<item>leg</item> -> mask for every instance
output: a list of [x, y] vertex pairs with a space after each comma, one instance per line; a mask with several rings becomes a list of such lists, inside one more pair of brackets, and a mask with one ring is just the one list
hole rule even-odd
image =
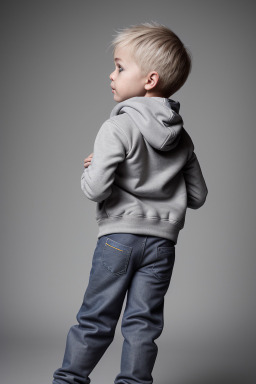
[[148, 236], [143, 257], [139, 268], [135, 273], [128, 291], [127, 302], [122, 321], [122, 333], [124, 337], [121, 364], [121, 371], [115, 380], [115, 384], [129, 384], [133, 383], [150, 384], [153, 382], [152, 373], [156, 358], [158, 349], [154, 341], [159, 337], [162, 332], [164, 323], [163, 319], [164, 301], [164, 297], [168, 289], [169, 285], [175, 258], [175, 249], [174, 244], [169, 240]]
[[118, 321], [129, 282], [130, 275], [128, 266], [129, 264], [132, 247], [115, 242], [106, 236], [102, 236], [97, 243], [93, 258], [88, 287], [87, 287], [82, 305], [77, 315], [78, 324], [71, 327], [67, 336], [66, 348], [63, 361], [62, 367], [54, 372], [54, 377], [53, 384], [89, 384], [90, 380], [89, 375], [100, 359], [112, 341], [114, 336], [116, 325]]

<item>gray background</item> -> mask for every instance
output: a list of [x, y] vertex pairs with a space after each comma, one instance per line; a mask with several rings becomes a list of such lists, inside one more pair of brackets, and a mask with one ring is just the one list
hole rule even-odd
[[[173, 277], [165, 302], [165, 329], [158, 340], [159, 352], [153, 374], [157, 384], [240, 384], [255, 383], [256, 377], [254, 364], [256, 343], [255, 268], [255, 123], [253, 118], [255, 111], [255, 54], [254, 1], [96, 1], [67, 0], [15, 1], [10, 0], [1, 2], [1, 79], [1, 279], [1, 384], [44, 384], [51, 382], [53, 372], [62, 363], [67, 331], [75, 320], [87, 284], [98, 231], [95, 219], [95, 203], [86, 199], [80, 188], [80, 177], [83, 170], [83, 159], [92, 152], [95, 135], [114, 106], [109, 77], [114, 67], [112, 53], [108, 46], [116, 30], [130, 25], [153, 20], [172, 28], [189, 48], [193, 56], [193, 69], [188, 81], [173, 98], [180, 101], [185, 127], [191, 135], [209, 188], [207, 203], [198, 211], [188, 211], [185, 228], [180, 234]], [[122, 338], [119, 321], [115, 339], [91, 375], [92, 383], [111, 384], [119, 370]]]

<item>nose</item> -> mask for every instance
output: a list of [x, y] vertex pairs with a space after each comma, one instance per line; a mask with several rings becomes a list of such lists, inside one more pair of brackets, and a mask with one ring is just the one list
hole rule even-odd
[[114, 79], [114, 75], [115, 71], [113, 71], [109, 76], [110, 80], [113, 81]]

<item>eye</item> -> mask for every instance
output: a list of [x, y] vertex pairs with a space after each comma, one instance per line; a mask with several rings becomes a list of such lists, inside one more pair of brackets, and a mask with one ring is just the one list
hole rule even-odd
[[123, 69], [120, 65], [118, 66], [119, 72], [123, 71]]

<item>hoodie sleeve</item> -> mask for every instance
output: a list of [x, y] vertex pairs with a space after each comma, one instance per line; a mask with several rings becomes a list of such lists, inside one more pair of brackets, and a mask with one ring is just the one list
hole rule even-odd
[[183, 169], [183, 173], [185, 180], [187, 191], [187, 206], [192, 209], [197, 209], [201, 207], [204, 203], [207, 197], [208, 191], [196, 154], [193, 152], [189, 160], [186, 164]]
[[115, 175], [115, 171], [119, 163], [124, 160], [128, 151], [128, 141], [123, 130], [108, 119], [101, 127], [96, 137], [94, 145], [93, 155], [91, 163], [83, 172], [81, 179], [81, 188], [87, 198], [96, 202], [100, 202], [106, 199], [110, 195], [112, 191], [111, 187], [114, 181]]

